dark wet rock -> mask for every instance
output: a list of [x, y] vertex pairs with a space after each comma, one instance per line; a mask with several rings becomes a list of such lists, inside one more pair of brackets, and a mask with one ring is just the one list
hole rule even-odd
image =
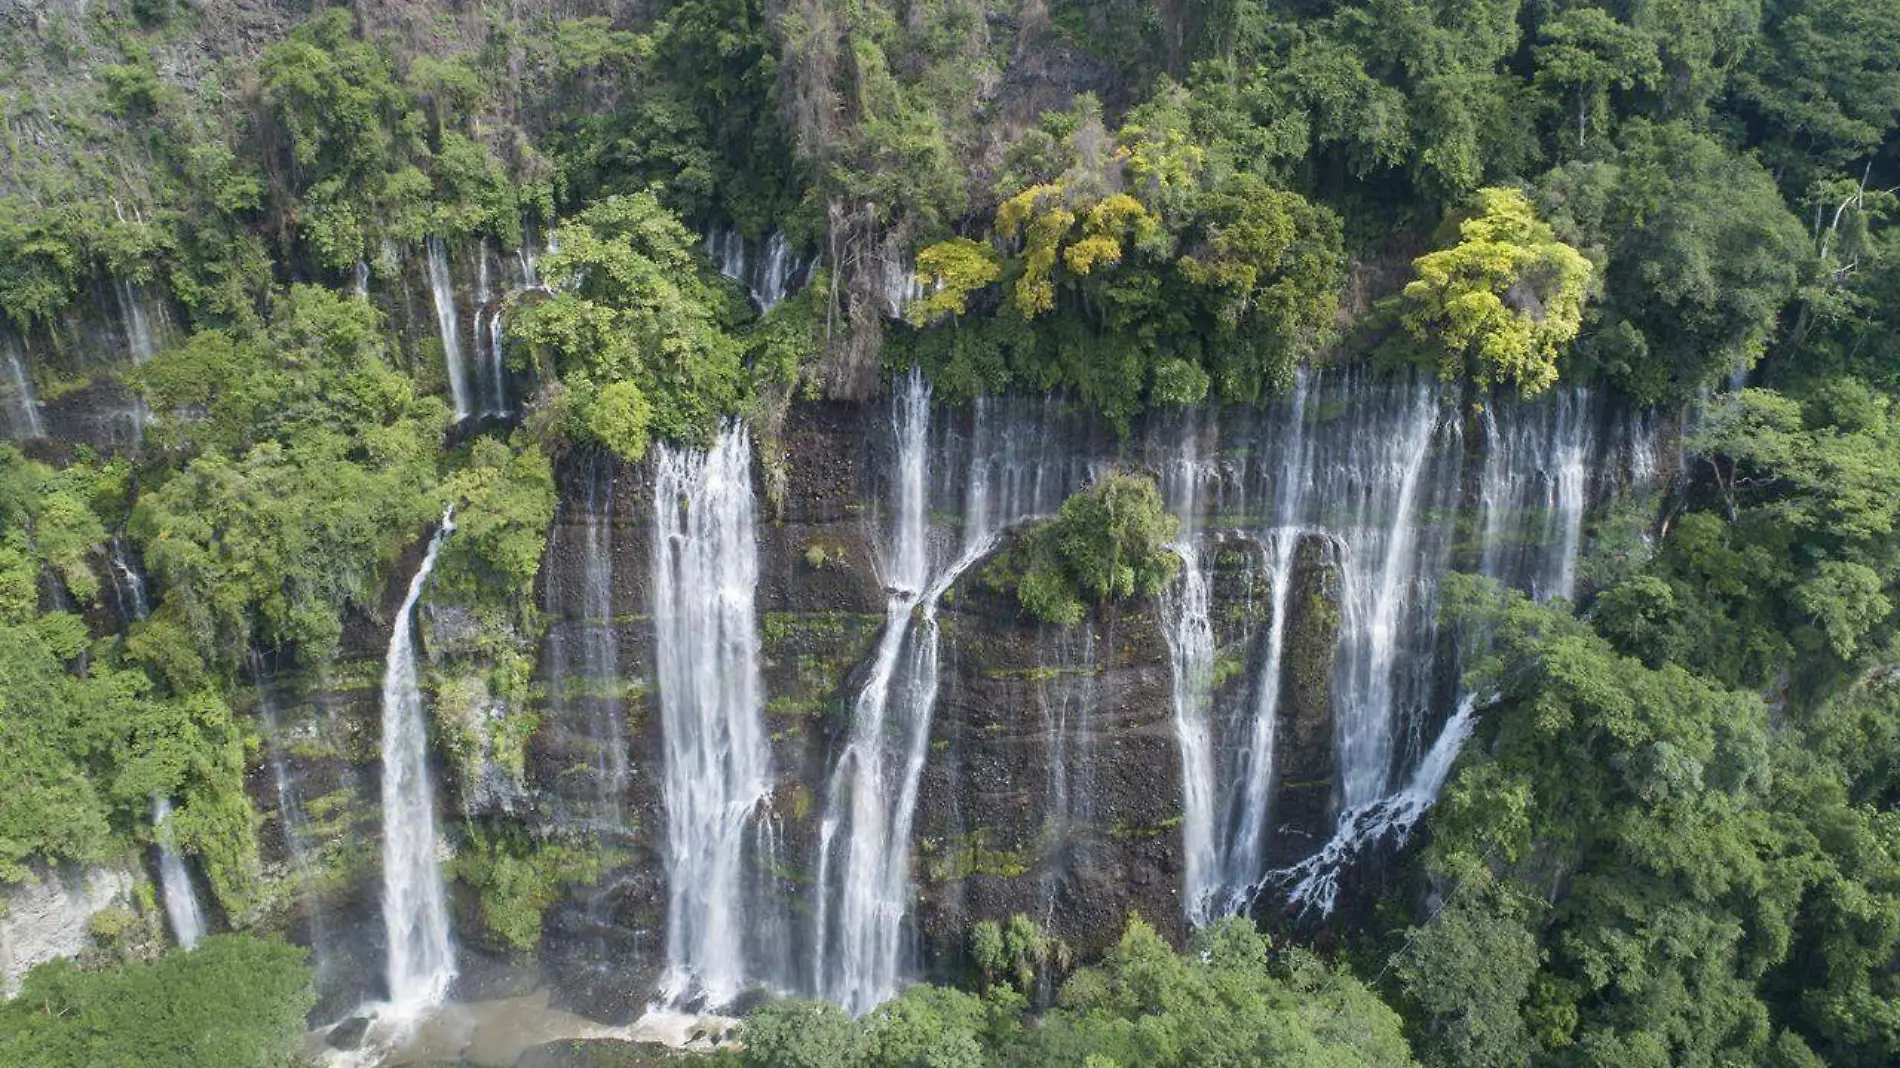
[[332, 1027], [325, 1036], [325, 1042], [330, 1048], [346, 1051], [353, 1051], [361, 1048], [372, 1021], [371, 1016], [359, 1015], [346, 1019]]

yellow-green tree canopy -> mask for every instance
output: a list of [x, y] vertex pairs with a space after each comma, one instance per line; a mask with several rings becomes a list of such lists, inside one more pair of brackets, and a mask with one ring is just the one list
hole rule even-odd
[[1417, 277], [1402, 291], [1403, 325], [1414, 338], [1436, 351], [1441, 378], [1466, 374], [1485, 386], [1512, 380], [1524, 395], [1537, 394], [1558, 381], [1557, 361], [1563, 347], [1577, 337], [1592, 270], [1590, 262], [1539, 220], [1523, 193], [1511, 188], [1487, 188], [1476, 193], [1476, 213], [1460, 225], [1461, 240], [1454, 247], [1420, 256], [1414, 264]]

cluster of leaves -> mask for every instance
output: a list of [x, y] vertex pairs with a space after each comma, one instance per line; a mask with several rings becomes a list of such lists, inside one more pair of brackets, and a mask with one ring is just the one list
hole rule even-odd
[[1557, 240], [1550, 228], [1536, 219], [1529, 201], [1515, 189], [1481, 189], [1475, 214], [1459, 225], [1460, 241], [1455, 247], [1421, 256], [1414, 264], [1417, 277], [1402, 292], [1404, 326], [1416, 340], [1437, 352], [1440, 377], [1454, 380], [1467, 376], [1484, 387], [1513, 381], [1523, 395], [1534, 395], [1557, 383], [1559, 358], [1579, 331], [1591, 266], [1579, 252]]
[[1121, 424], [1147, 404], [1196, 404], [1214, 387], [1225, 401], [1257, 402], [1284, 389], [1298, 364], [1330, 336], [1342, 274], [1339, 219], [1259, 172], [1209, 162], [1186, 90], [1170, 84], [1111, 135], [1103, 126], [1099, 106], [1085, 97], [1073, 111], [1046, 115], [1036, 137], [1019, 142], [997, 187], [998, 203], [988, 241], [954, 238], [921, 249], [916, 274], [926, 293], [905, 311], [913, 326], [945, 323], [896, 348], [898, 358], [920, 360], [959, 396], [1020, 388], [1065, 388]]
[[643, 457], [651, 437], [692, 441], [707, 440], [721, 416], [734, 412], [746, 390], [741, 344], [723, 326], [724, 294], [705, 281], [696, 266], [693, 235], [648, 192], [604, 198], [558, 230], [559, 251], [546, 256], [542, 268], [553, 288], [549, 294], [532, 294], [510, 320], [514, 338], [539, 350], [546, 378], [561, 382], [557, 424], [570, 440], [596, 443], [631, 461]]
[[45, 964], [28, 973], [18, 997], [0, 1005], [0, 1061], [21, 1068], [89, 1068], [106, 1065], [147, 1065], [153, 1068], [197, 1068], [212, 1064], [237, 1068], [284, 1068], [299, 1062], [306, 1014], [316, 1002], [312, 971], [303, 961], [303, 951], [278, 941], [219, 934], [205, 939], [194, 951], [120, 969], [85, 973], [64, 960]]
[[246, 746], [243, 732], [217, 691], [202, 685], [168, 691], [137, 667], [117, 643], [94, 644], [79, 614], [39, 610], [39, 576], [47, 569], [61, 575], [73, 593], [91, 598], [100, 592], [92, 567], [103, 567], [104, 532], [94, 509], [101, 498], [112, 498], [113, 475], [84, 465], [57, 471], [0, 447], [0, 677], [7, 681], [0, 698], [0, 766], [11, 786], [0, 798], [0, 882], [32, 878], [32, 862], [99, 862], [113, 856], [120, 835], [136, 834], [149, 818], [156, 795], [180, 799], [173, 828], [178, 844], [199, 854], [214, 890], [225, 907], [238, 912], [249, 904], [258, 863], [253, 817], [244, 789]]
[[1860, 775], [1825, 755], [1847, 740], [1840, 728], [1892, 730], [1890, 695], [1864, 695], [1844, 724], [1803, 723], [1777, 733], [1759, 695], [1723, 688], [1671, 662], [1654, 668], [1622, 654], [1586, 622], [1477, 580], [1450, 590], [1455, 610], [1495, 635], [1495, 651], [1475, 667], [1472, 683], [1500, 695], [1477, 759], [1455, 779], [1434, 816], [1429, 868], [1456, 885], [1444, 908], [1409, 934], [1397, 974], [1427, 1062], [1448, 1064], [1599, 1063], [1753, 1063], [1794, 1065], [1879, 1063], [1894, 1056], [1900, 1032], [1887, 1025], [1900, 992], [1886, 963], [1900, 946], [1900, 851], [1878, 806], [1857, 801]]
[[1040, 619], [1067, 627], [1081, 621], [1089, 603], [1105, 605], [1112, 601], [1158, 594], [1175, 572], [1179, 559], [1169, 545], [1179, 522], [1166, 509], [1152, 479], [1114, 471], [1065, 501], [1055, 516], [1025, 529], [1002, 562], [1023, 606]]
[[603, 866], [602, 854], [591, 841], [576, 844], [531, 840], [511, 828], [484, 829], [471, 825], [465, 847], [458, 852], [452, 864], [456, 879], [474, 890], [477, 914], [472, 925], [496, 948], [519, 953], [532, 952], [540, 943], [543, 914], [566, 886], [597, 882]]
[[1396, 1016], [1366, 986], [1301, 951], [1272, 952], [1266, 939], [1241, 920], [1224, 920], [1202, 932], [1190, 952], [1179, 955], [1147, 924], [1136, 917], [1099, 966], [1078, 971], [1063, 986], [1055, 1006], [1030, 1027], [1023, 1026], [1021, 997], [998, 985], [985, 998], [921, 985], [855, 1021], [834, 1006], [788, 1001], [760, 1009], [740, 1029], [744, 1051], [730, 1057], [741, 1068], [1001, 1068], [1036, 1065], [1075, 1068], [1182, 1068], [1225, 1064], [1397, 1068], [1414, 1064]]

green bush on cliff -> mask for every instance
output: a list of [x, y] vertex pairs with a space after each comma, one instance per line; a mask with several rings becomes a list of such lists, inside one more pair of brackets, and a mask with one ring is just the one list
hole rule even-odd
[[1011, 556], [1017, 570], [1017, 596], [1030, 612], [1046, 622], [1067, 626], [1081, 621], [1089, 599], [1098, 604], [1159, 593], [1174, 573], [1179, 560], [1167, 546], [1179, 522], [1167, 512], [1152, 479], [1116, 471], [1065, 501], [1056, 516], [1026, 530]]
[[707, 440], [721, 417], [738, 412], [745, 387], [740, 344], [721, 324], [725, 295], [701, 276], [692, 234], [649, 192], [603, 199], [557, 231], [560, 248], [541, 263], [553, 294], [523, 303], [510, 318], [510, 336], [537, 349], [541, 371], [560, 377], [561, 430], [571, 439], [599, 443], [631, 462], [643, 456], [650, 437], [695, 441]]
[[543, 915], [566, 885], [594, 883], [609, 860], [592, 846], [534, 840], [512, 827], [488, 831], [471, 823], [467, 842], [452, 862], [454, 877], [477, 891], [478, 924], [490, 946], [518, 953], [532, 952], [540, 943]]

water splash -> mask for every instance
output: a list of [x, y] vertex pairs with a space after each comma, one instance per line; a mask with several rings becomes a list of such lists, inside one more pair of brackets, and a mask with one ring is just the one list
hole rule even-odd
[[1465, 741], [1474, 730], [1481, 701], [1470, 693], [1463, 698], [1403, 788], [1389, 796], [1347, 810], [1339, 816], [1337, 833], [1321, 850], [1300, 863], [1268, 875], [1267, 884], [1286, 888], [1285, 897], [1290, 913], [1330, 915], [1336, 905], [1341, 874], [1362, 852], [1383, 841], [1402, 846], [1441, 793]]
[[667, 970], [662, 996], [673, 1005], [696, 999], [713, 1009], [728, 1004], [754, 979], [777, 970], [781, 962], [756, 958], [782, 955], [782, 940], [771, 937], [781, 927], [747, 886], [748, 869], [772, 866], [773, 857], [748, 855], [763, 840], [755, 832], [769, 805], [773, 775], [765, 730], [755, 594], [758, 576], [750, 436], [743, 425], [728, 425], [709, 454], [657, 446], [652, 559], [657, 676], [665, 742], [665, 785], [669, 887]]
[[418, 685], [414, 617], [416, 606], [445, 541], [455, 528], [452, 508], [446, 511], [393, 622], [382, 688], [382, 790], [384, 887], [382, 901], [388, 948], [387, 976], [389, 999], [397, 1015], [408, 1015], [442, 1002], [456, 973], [439, 847], [434, 793], [428, 766], [427, 728]]
[[474, 385], [461, 343], [452, 276], [445, 244], [439, 237], [429, 237], [425, 242], [425, 272], [430, 286], [453, 404], [455, 419], [460, 422], [473, 413]]
[[194, 949], [205, 933], [205, 920], [181, 854], [176, 847], [171, 819], [173, 810], [170, 798], [157, 794], [154, 798], [153, 820], [159, 851], [160, 888], [166, 913], [176, 941], [182, 949]]

